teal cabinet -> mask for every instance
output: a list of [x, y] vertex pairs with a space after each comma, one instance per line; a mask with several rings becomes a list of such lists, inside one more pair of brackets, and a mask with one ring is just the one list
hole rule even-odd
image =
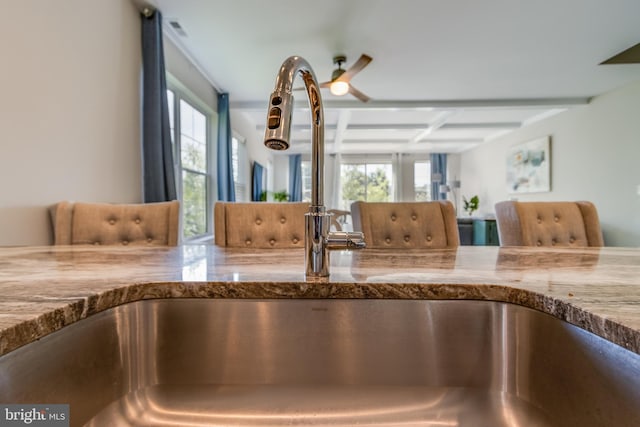
[[499, 246], [499, 241], [496, 219], [473, 219], [473, 245], [490, 246]]

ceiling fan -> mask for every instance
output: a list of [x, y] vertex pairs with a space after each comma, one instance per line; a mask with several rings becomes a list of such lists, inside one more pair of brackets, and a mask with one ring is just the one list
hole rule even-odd
[[333, 63], [339, 67], [332, 72], [331, 80], [320, 84], [320, 88], [330, 88], [331, 93], [337, 96], [341, 96], [349, 93], [363, 102], [369, 101], [369, 97], [355, 88], [350, 82], [353, 77], [372, 61], [373, 58], [363, 53], [358, 60], [349, 68], [346, 70], [342, 69], [342, 65], [346, 60], [346, 55], [338, 55], [333, 58]]

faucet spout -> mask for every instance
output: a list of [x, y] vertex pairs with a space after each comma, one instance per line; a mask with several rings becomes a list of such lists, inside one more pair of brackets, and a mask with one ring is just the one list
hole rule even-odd
[[324, 154], [324, 111], [318, 83], [312, 68], [304, 58], [297, 56], [292, 56], [284, 61], [277, 76], [274, 90], [270, 98], [266, 132], [264, 142], [267, 147], [277, 150], [285, 150], [289, 148], [291, 117], [294, 105], [292, 91], [293, 81], [298, 74], [302, 75], [309, 103], [311, 119], [312, 145], [312, 184], [311, 205], [316, 207], [323, 206]]
[[346, 235], [339, 238], [330, 232], [330, 215], [326, 213], [324, 201], [324, 111], [318, 83], [312, 68], [304, 58], [297, 56], [291, 56], [284, 61], [277, 75], [274, 91], [270, 96], [264, 144], [269, 148], [276, 150], [285, 150], [289, 148], [291, 120], [294, 104], [292, 90], [294, 78], [300, 73], [304, 83], [309, 103], [312, 138], [311, 164], [312, 174], [310, 211], [306, 214], [305, 247], [305, 269], [307, 277], [329, 277], [329, 249], [344, 249], [364, 247], [364, 239], [361, 233], [352, 233], [347, 240]]

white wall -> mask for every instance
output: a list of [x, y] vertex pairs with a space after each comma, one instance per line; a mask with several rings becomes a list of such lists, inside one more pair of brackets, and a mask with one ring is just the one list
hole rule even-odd
[[36, 245], [53, 243], [47, 207], [61, 200], [120, 202], [137, 202], [141, 200], [139, 85], [141, 59], [139, 15], [130, 0], [78, 0], [52, 1], [22, 0], [2, 3], [3, 24], [0, 28], [0, 50], [2, 54], [0, 120], [0, 245]]
[[[218, 107], [217, 92], [202, 74], [191, 62], [174, 42], [165, 36], [163, 39], [164, 54], [166, 71], [170, 76], [171, 83], [179, 86], [180, 90], [186, 93], [190, 99], [200, 103], [200, 107], [208, 111], [218, 112]], [[213, 130], [217, 131], [217, 127]]]
[[551, 136], [551, 192], [516, 196], [520, 201], [552, 200], [589, 200], [596, 204], [599, 214], [606, 246], [640, 246], [640, 164], [640, 81], [595, 98], [589, 105], [565, 112], [517, 131], [461, 155], [461, 168], [462, 194], [468, 197], [476, 193], [480, 199], [480, 214], [492, 214], [494, 203], [510, 198], [506, 188], [506, 150], [513, 145], [546, 135]]

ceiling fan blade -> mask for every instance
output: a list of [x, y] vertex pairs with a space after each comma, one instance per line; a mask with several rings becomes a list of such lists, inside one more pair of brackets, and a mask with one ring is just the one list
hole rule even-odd
[[367, 102], [371, 99], [369, 97], [360, 91], [353, 87], [353, 85], [349, 84], [349, 93], [357, 98], [361, 101], [363, 102]]
[[609, 64], [635, 64], [640, 63], [640, 43], [639, 43], [621, 52], [606, 60], [598, 65]]
[[359, 72], [372, 61], [372, 57], [365, 54], [362, 54], [359, 59], [336, 80], [344, 81], [349, 82], [352, 77]]

